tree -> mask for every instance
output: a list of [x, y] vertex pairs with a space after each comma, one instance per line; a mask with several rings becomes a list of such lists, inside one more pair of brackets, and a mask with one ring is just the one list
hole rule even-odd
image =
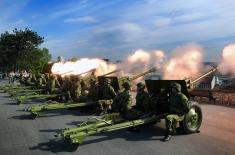
[[18, 66], [19, 68], [23, 68], [27, 70], [32, 70], [34, 72], [41, 72], [46, 64], [51, 60], [51, 55], [49, 54], [49, 50], [45, 48], [41, 49], [37, 48], [35, 49], [34, 49], [30, 52], [29, 52], [25, 55], [22, 56], [22, 60], [21, 58], [18, 62]]
[[51, 55], [49, 54], [49, 50], [45, 48], [41, 49], [38, 47], [44, 42], [44, 38], [40, 36], [35, 32], [27, 28], [23, 30], [14, 29], [12, 33], [6, 32], [1, 34], [0, 39], [0, 66], [6, 70], [16, 70], [21, 69], [31, 70], [34, 72], [38, 72], [42, 71], [43, 65], [44, 65], [49, 61], [51, 60]]

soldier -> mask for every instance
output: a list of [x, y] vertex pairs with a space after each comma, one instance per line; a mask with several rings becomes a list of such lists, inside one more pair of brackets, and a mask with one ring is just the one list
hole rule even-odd
[[169, 113], [166, 117], [165, 119], [166, 123], [166, 127], [167, 131], [165, 136], [163, 139], [163, 141], [168, 141], [171, 139], [172, 135], [175, 131], [177, 123], [178, 122], [183, 120], [184, 119], [184, 115], [189, 111], [188, 103], [188, 99], [181, 91], [181, 85], [177, 83], [173, 83], [172, 85], [171, 92], [169, 109]]
[[89, 89], [88, 98], [92, 100], [93, 101], [97, 101], [99, 98], [99, 87], [98, 82], [96, 78], [92, 78], [90, 82], [90, 86], [91, 85]]
[[31, 82], [33, 82], [35, 84], [37, 80], [37, 79], [35, 74], [32, 74]]
[[132, 100], [133, 102], [132, 96], [130, 91], [131, 87], [131, 83], [129, 81], [125, 81], [122, 86], [124, 87], [124, 91], [120, 93], [116, 96], [112, 105], [112, 110], [115, 112], [119, 112], [121, 117], [122, 117], [129, 120], [135, 119], [139, 117], [140, 116], [140, 112], [133, 109], [132, 108]]
[[70, 90], [72, 86], [70, 79], [70, 77], [68, 76], [64, 76], [63, 78], [63, 82], [60, 83], [62, 83], [59, 90], [57, 91], [62, 94], [64, 95], [58, 97], [58, 100], [63, 101], [64, 98], [66, 102], [72, 99], [71, 98]]
[[[111, 85], [111, 80], [106, 78], [104, 80], [104, 84], [101, 91], [102, 92], [101, 96], [102, 94], [102, 99], [105, 100], [113, 100], [115, 98], [116, 94], [115, 90], [114, 89]], [[112, 103], [112, 101], [110, 102], [100, 102], [100, 109], [104, 112], [102, 113], [107, 113], [107, 112], [109, 108]]]
[[26, 83], [25, 83], [27, 86], [31, 86], [35, 84], [32, 82], [32, 74], [30, 73], [26, 80]]
[[150, 104], [150, 100], [149, 95], [145, 90], [145, 84], [143, 82], [139, 82], [137, 85], [137, 89], [136, 102], [135, 109], [140, 110], [138, 111], [146, 112], [150, 110], [151, 109]]
[[87, 101], [88, 100], [88, 96], [89, 92], [86, 84], [84, 80], [85, 79], [81, 79], [80, 81], [81, 89], [81, 97], [80, 97], [82, 101]]
[[8, 74], [9, 78], [9, 82], [10, 84], [15, 82], [13, 80], [14, 74], [14, 72], [12, 71]]
[[23, 85], [25, 84], [25, 79], [22, 73], [21, 72], [19, 79], [20, 84]]
[[45, 73], [45, 78], [47, 83], [48, 82], [50, 78], [50, 74], [49, 73]]
[[[117, 94], [117, 95], [114, 99], [114, 101], [112, 105], [111, 106], [113, 112], [121, 112], [122, 110], [122, 100], [128, 101], [126, 103], [131, 106], [132, 102], [130, 101], [132, 101], [131, 96], [129, 92], [128, 87], [130, 87], [130, 84], [126, 82], [124, 82], [122, 86], [125, 88], [124, 91], [121, 92]], [[125, 98], [123, 97], [126, 96]]]
[[106, 78], [104, 80], [103, 95], [102, 93], [103, 99], [114, 99], [116, 95], [116, 93], [114, 89], [111, 85], [111, 80]]
[[44, 76], [44, 74], [39, 74], [37, 75], [37, 79], [36, 86], [39, 88], [44, 88], [45, 84], [46, 84], [46, 80]]
[[56, 76], [55, 75], [51, 75], [49, 80], [46, 85], [46, 93], [52, 94], [56, 93], [56, 92], [60, 86], [59, 82], [58, 81]]
[[72, 85], [70, 91], [71, 95], [71, 99], [74, 101], [78, 101], [79, 102], [80, 101], [81, 93], [81, 85], [79, 77], [78, 78], [75, 74], [75, 76], [71, 78], [71, 83]]

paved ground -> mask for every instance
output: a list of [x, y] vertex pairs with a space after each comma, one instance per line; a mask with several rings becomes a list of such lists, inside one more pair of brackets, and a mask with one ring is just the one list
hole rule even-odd
[[84, 144], [78, 147], [76, 151], [71, 150], [64, 142], [53, 137], [56, 132], [66, 127], [71, 127], [83, 120], [89, 117], [85, 114], [78, 111], [70, 111], [62, 110], [52, 114], [54, 116], [48, 117], [44, 117], [33, 120], [29, 119], [27, 112], [21, 110], [34, 103], [28, 103], [21, 106], [14, 104], [15, 101], [10, 99], [8, 95], [0, 92], [0, 154], [5, 155], [39, 155], [43, 154], [45, 155], [57, 153], [59, 154], [100, 155], [110, 154], [115, 155], [133, 155], [147, 154], [145, 155], [160, 154], [169, 155], [173, 154], [178, 155], [188, 154], [193, 155], [210, 155], [235, 154], [235, 109], [225, 107], [209, 105], [202, 105], [204, 116], [203, 124], [201, 128], [201, 133], [189, 135], [177, 135], [170, 141], [165, 143], [160, 141], [164, 133], [163, 123], [150, 127], [142, 127], [140, 133], [129, 133], [124, 130], [90, 137], [86, 139]]

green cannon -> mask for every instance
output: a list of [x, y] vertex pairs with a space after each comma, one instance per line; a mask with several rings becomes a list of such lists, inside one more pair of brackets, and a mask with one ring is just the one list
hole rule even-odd
[[64, 95], [65, 94], [38, 94], [35, 92], [32, 94], [30, 94], [26, 96], [27, 95], [23, 96], [18, 96], [13, 99], [16, 99], [18, 102], [18, 104], [21, 104], [26, 103], [24, 102], [30, 99], [38, 99], [36, 98], [40, 99], [44, 99], [53, 98]]
[[[91, 102], [77, 103], [73, 102], [67, 103], [49, 103], [41, 105], [37, 105], [29, 107], [27, 110], [27, 111], [31, 113], [31, 114], [34, 118], [38, 117], [42, 115], [42, 112], [53, 110], [62, 109], [67, 109], [72, 107], [75, 108], [84, 107], [92, 105], [96, 105], [94, 107], [102, 107], [102, 105], [108, 106], [112, 104], [112, 100], [104, 100], [102, 97], [102, 93], [100, 93], [98, 99], [99, 97], [98, 101]], [[109, 73], [105, 74], [105, 76], [99, 76], [98, 78], [98, 82], [101, 87], [102, 87], [105, 78], [107, 78], [111, 80], [111, 84], [116, 92], [119, 92], [122, 88], [122, 83], [126, 80], [134, 80], [151, 72], [156, 71], [153, 68], [149, 70], [136, 76], [133, 77], [135, 78], [123, 77], [120, 78], [112, 76], [106, 77], [106, 76], [114, 73], [120, 70], [113, 71]], [[103, 91], [98, 91], [101, 92]], [[102, 90], [101, 88], [100, 90]]]
[[16, 90], [18, 91], [14, 90], [8, 91], [8, 93], [9, 93], [11, 97], [15, 97], [17, 94], [21, 94], [21, 93], [25, 94], [26, 92], [27, 95], [31, 95], [35, 94], [35, 95], [41, 92], [43, 89], [19, 89], [21, 90]]
[[8, 86], [2, 87], [2, 90], [5, 92], [16, 91], [20, 90], [29, 89], [33, 87], [31, 86], [27, 86], [15, 85], [11, 85], [13, 86]]
[[106, 104], [109, 103], [107, 104], [112, 104], [112, 100], [99, 100], [97, 101], [93, 101], [87, 102], [81, 103], [83, 102], [75, 103], [77, 102], [60, 103], [57, 102], [53, 103], [53, 102], [45, 104], [34, 106], [29, 107], [27, 110], [28, 111], [32, 113], [30, 114], [34, 117], [33, 118], [41, 116], [43, 112], [53, 110], [63, 109], [76, 108], [87, 106], [94, 105], [94, 104], [101, 105], [104, 103]]
[[10, 84], [7, 84], [0, 86], [0, 90], [3, 90], [7, 88], [15, 87], [15, 85]]
[[[18, 104], [23, 104], [26, 100], [33, 99], [37, 99], [35, 98], [42, 99], [54, 98], [56, 97], [65, 95], [64, 93], [60, 94], [40, 94], [41, 91], [43, 91], [43, 89], [35, 89], [33, 90], [34, 89], [25, 91], [25, 93], [29, 92], [29, 93], [24, 95], [18, 96], [13, 99], [16, 99], [18, 102]], [[93, 69], [90, 70], [85, 72], [78, 75], [76, 76], [79, 76], [86, 73], [91, 72], [92, 72], [95, 70]], [[60, 75], [64, 75], [73, 72], [71, 71], [67, 72]], [[17, 93], [22, 91], [24, 90], [18, 90]], [[13, 92], [12, 95], [13, 95], [17, 94]], [[31, 88], [33, 88], [32, 86]]]
[[[132, 120], [127, 120], [119, 116], [119, 113], [115, 113], [107, 114], [100, 118], [94, 117], [80, 124], [74, 128], [68, 128], [63, 130], [59, 133], [54, 136], [58, 138], [62, 138], [67, 141], [68, 141], [73, 145], [77, 146], [82, 143], [87, 136], [94, 135], [100, 133], [110, 132], [118, 130], [127, 128], [140, 126], [144, 124], [154, 124], [164, 118], [168, 113], [169, 102], [169, 98], [171, 91], [171, 87], [172, 83], [176, 82], [180, 84], [182, 89], [182, 93], [184, 93], [189, 99], [190, 97], [189, 88], [193, 83], [187, 80], [145, 80], [146, 86], [151, 99], [151, 104], [155, 104], [154, 109], [152, 109], [147, 113], [143, 113], [139, 118]], [[183, 121], [179, 123], [181, 130], [186, 134], [198, 132], [202, 122], [202, 117], [203, 117], [201, 108], [198, 103], [193, 101], [189, 100], [188, 104], [190, 105], [190, 109], [188, 113], [184, 117]], [[196, 82], [210, 72], [210, 74], [217, 70], [215, 68], [213, 71], [209, 71], [193, 81]]]

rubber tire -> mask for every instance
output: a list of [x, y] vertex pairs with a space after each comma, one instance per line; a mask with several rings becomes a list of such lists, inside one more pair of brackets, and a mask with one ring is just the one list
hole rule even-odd
[[69, 152], [73, 152], [77, 150], [80, 145], [80, 144], [75, 143], [71, 143], [71, 142], [69, 138], [65, 138], [64, 140], [66, 148], [67, 148]]
[[201, 107], [197, 102], [193, 101], [191, 101], [191, 108], [189, 109], [193, 108], [197, 109], [199, 116], [199, 120], [198, 124], [196, 128], [192, 128], [194, 129], [188, 127], [186, 117], [185, 117], [183, 121], [180, 122], [180, 126], [183, 131], [185, 134], [190, 134], [198, 132], [196, 133], [198, 133], [202, 123], [203, 115]]

